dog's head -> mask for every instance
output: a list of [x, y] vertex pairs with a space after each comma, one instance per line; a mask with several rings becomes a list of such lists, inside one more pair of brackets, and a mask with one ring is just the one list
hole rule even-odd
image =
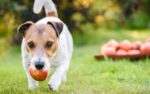
[[47, 69], [49, 68], [46, 68], [50, 66], [49, 61], [50, 63], [51, 59], [55, 53], [58, 47], [58, 44], [59, 36], [62, 31], [63, 27], [63, 23], [53, 22], [49, 22], [46, 24], [34, 24], [33, 22], [29, 22], [29, 21], [24, 23], [18, 27], [18, 32], [19, 32], [23, 35], [24, 39], [23, 39], [25, 47], [25, 48], [30, 57], [30, 60], [31, 66], [35, 68], [40, 70], [41, 69]]

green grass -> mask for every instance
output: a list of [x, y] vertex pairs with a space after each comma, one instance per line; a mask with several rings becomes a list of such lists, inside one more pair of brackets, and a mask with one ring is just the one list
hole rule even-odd
[[83, 45], [87, 44], [92, 45], [90, 44], [94, 45], [92, 44], [96, 45], [95, 44], [99, 45], [102, 44], [111, 39], [116, 39], [117, 41], [121, 41], [125, 39], [129, 39], [131, 41], [139, 40], [143, 41], [147, 38], [150, 37], [150, 29], [144, 30], [123, 30], [125, 29], [118, 30], [114, 31], [116, 30], [100, 29], [96, 29], [98, 30], [91, 29], [88, 27], [84, 30], [85, 32], [84, 34], [80, 34], [76, 32], [73, 32], [74, 42], [75, 44], [80, 46]]
[[[16, 47], [11, 48], [7, 50], [5, 54], [0, 57], [0, 94], [150, 94], [150, 59], [147, 59], [139, 61], [134, 61], [134, 62], [127, 60], [104, 60], [98, 61], [93, 58], [93, 55], [99, 52], [99, 48], [100, 46], [97, 42], [96, 46], [91, 44], [80, 47], [75, 47], [73, 58], [70, 68], [68, 72], [68, 78], [67, 82], [61, 84], [61, 85], [58, 92], [54, 92], [49, 90], [47, 84], [48, 80], [45, 81], [40, 83], [40, 87], [39, 87], [33, 91], [28, 90], [27, 83], [27, 79], [24, 71], [22, 67], [21, 60], [20, 48]], [[109, 33], [117, 36], [115, 37], [121, 40], [121, 36], [128, 37], [125, 35], [120, 33], [116, 34], [117, 33]], [[104, 36], [98, 38], [103, 40], [99, 44], [106, 42], [104, 41], [112, 37], [107, 37], [108, 35]], [[131, 37], [130, 37], [131, 40], [135, 38]], [[139, 39], [141, 38], [140, 36]]]

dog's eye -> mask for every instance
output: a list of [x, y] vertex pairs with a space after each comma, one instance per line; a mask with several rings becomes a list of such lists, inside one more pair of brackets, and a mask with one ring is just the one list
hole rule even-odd
[[28, 45], [30, 48], [34, 48], [35, 46], [35, 45], [32, 41], [28, 43]]
[[47, 48], [51, 48], [53, 43], [52, 41], [48, 41], [45, 46]]

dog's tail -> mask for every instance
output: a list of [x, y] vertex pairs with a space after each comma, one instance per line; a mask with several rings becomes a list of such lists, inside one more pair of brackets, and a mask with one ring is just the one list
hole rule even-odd
[[56, 16], [57, 18], [58, 15], [56, 7], [52, 0], [34, 0], [33, 10], [35, 14], [36, 13], [37, 14], [41, 12], [41, 11], [44, 6], [45, 11], [47, 16]]

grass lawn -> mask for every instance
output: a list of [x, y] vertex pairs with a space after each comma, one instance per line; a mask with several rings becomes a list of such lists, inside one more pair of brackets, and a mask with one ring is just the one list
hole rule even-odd
[[[70, 68], [68, 72], [68, 78], [67, 82], [63, 83], [60, 87], [58, 92], [53, 92], [49, 90], [47, 84], [47, 80], [45, 81], [40, 83], [40, 87], [36, 89], [33, 91], [28, 90], [27, 84], [27, 80], [26, 76], [22, 67], [21, 60], [20, 50], [18, 47], [14, 47], [7, 50], [6, 53], [3, 53], [0, 58], [0, 94], [150, 94], [150, 59], [140, 60], [142, 61], [136, 61], [132, 62], [128, 60], [118, 60], [114, 61], [110, 60], [104, 60], [98, 61], [93, 58], [93, 55], [99, 51], [99, 46], [101, 46], [97, 43], [96, 45], [88, 45], [80, 47], [75, 47], [73, 58]], [[118, 37], [123, 39], [126, 35], [119, 33]], [[110, 36], [111, 37], [102, 38], [103, 40], [101, 43], [104, 43], [104, 40], [108, 39], [112, 37]], [[142, 33], [139, 39], [142, 39]], [[134, 40], [134, 38], [130, 37], [131, 40]], [[110, 33], [113, 34], [115, 33]]]

